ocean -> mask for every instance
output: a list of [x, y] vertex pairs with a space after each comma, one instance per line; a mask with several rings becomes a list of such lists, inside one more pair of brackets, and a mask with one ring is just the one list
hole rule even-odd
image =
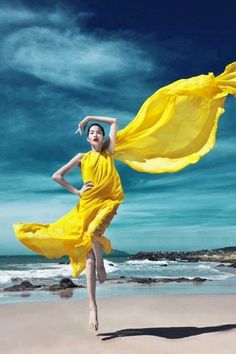
[[[173, 261], [165, 260], [161, 261], [139, 260], [132, 260], [125, 256], [120, 257], [104, 255], [104, 262], [107, 273], [107, 281], [101, 284], [97, 281], [96, 293], [98, 297], [106, 297], [127, 295], [180, 294], [236, 294], [236, 269], [228, 267], [216, 262], [201, 262]], [[70, 278], [75, 284], [86, 286], [86, 275], [84, 271], [76, 278], [71, 277], [71, 267], [66, 257], [51, 260], [38, 255], [32, 256], [0, 256], [0, 303], [35, 301], [47, 301], [70, 298], [75, 299], [87, 298], [87, 288], [81, 288], [70, 289], [63, 296], [63, 292], [39, 290], [15, 292], [3, 291], [4, 288], [20, 283], [24, 280], [30, 281], [34, 285], [51, 285], [57, 283], [63, 278]], [[130, 278], [128, 277], [149, 278], [157, 278], [155, 279], [185, 277], [189, 279], [196, 277], [206, 278], [206, 282], [179, 282], [143, 284], [133, 282], [117, 284], [109, 280]]]

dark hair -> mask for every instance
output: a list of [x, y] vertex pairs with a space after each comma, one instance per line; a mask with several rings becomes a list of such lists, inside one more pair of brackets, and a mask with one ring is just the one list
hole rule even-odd
[[103, 136], [105, 136], [105, 132], [103, 127], [99, 124], [98, 123], [95, 123], [91, 124], [88, 128], [87, 133], [87, 137], [89, 134], [90, 128], [95, 125], [99, 127], [100, 127], [101, 131], [102, 129]]

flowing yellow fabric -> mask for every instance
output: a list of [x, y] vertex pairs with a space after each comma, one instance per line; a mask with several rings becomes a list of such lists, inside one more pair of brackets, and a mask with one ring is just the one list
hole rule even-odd
[[72, 276], [77, 277], [85, 267], [87, 253], [91, 250], [93, 240], [96, 240], [102, 244], [103, 250], [107, 253], [111, 252], [111, 243], [103, 234], [116, 212], [119, 205], [125, 199], [119, 175], [114, 164], [114, 158], [123, 162], [138, 171], [149, 173], [175, 172], [191, 164], [195, 163], [215, 146], [218, 119], [224, 111], [223, 105], [228, 94], [236, 95], [236, 61], [227, 66], [222, 74], [215, 77], [213, 73], [179, 80], [158, 90], [144, 102], [134, 119], [123, 129], [117, 132], [117, 138], [115, 146], [115, 153], [111, 156], [107, 150], [101, 152], [89, 151], [83, 155], [81, 166], [82, 177], [84, 182], [91, 180], [95, 186], [91, 189], [84, 192], [76, 207], [54, 223], [49, 224], [29, 223], [17, 223], [13, 225], [16, 236], [27, 247], [49, 258], [58, 258], [68, 254], [72, 267]]
[[15, 223], [13, 226], [17, 238], [26, 246], [32, 250], [49, 258], [59, 258], [65, 255], [69, 256], [72, 267], [72, 276], [77, 277], [84, 269], [86, 265], [86, 255], [92, 248], [92, 242], [95, 240], [101, 243], [103, 250], [108, 254], [112, 251], [111, 242], [102, 234], [110, 223], [120, 204], [124, 199], [124, 195], [120, 177], [115, 167], [113, 158], [106, 150], [101, 153], [93, 151], [89, 151], [83, 155], [81, 163], [81, 170], [82, 178], [84, 182], [91, 180], [94, 186], [91, 189], [84, 192], [76, 206], [64, 216], [55, 222], [50, 224], [32, 223]]
[[117, 132], [117, 138], [114, 157], [115, 159], [127, 164], [134, 169], [141, 172], [152, 173], [175, 172], [185, 167], [190, 164], [194, 164], [214, 147], [219, 117], [224, 111], [223, 105], [228, 94], [236, 95], [236, 61], [227, 66], [222, 74], [215, 77], [211, 71], [208, 75], [201, 75], [186, 79], [181, 79], [168, 85], [163, 87], [157, 91], [144, 102], [134, 119], [123, 129]]

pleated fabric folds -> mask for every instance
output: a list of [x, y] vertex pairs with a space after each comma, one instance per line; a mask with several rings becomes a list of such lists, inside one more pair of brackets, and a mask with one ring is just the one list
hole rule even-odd
[[123, 129], [117, 132], [117, 137], [114, 158], [128, 165], [137, 171], [149, 173], [169, 173], [176, 172], [191, 164], [195, 163], [215, 146], [218, 121], [224, 110], [224, 105], [227, 95], [231, 94], [236, 96], [236, 61], [226, 66], [225, 71], [221, 74], [215, 77], [211, 71], [208, 75], [201, 75], [185, 79], [181, 79], [159, 89], [145, 101], [132, 121]]

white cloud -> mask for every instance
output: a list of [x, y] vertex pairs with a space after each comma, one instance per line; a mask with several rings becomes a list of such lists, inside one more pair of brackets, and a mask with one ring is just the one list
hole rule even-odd
[[38, 16], [37, 14], [26, 8], [20, 8], [2, 7], [4, 8], [0, 8], [0, 10], [1, 26], [6, 25], [14, 24], [25, 23], [31, 22], [37, 20]]
[[[139, 44], [130, 39], [122, 38], [122, 31], [118, 34], [102, 32], [103, 34], [95, 32], [86, 33], [81, 26], [75, 25], [75, 20], [78, 16], [72, 15], [71, 22], [68, 21], [69, 15], [61, 10], [54, 13], [43, 13], [36, 14], [28, 9], [21, 9], [13, 10], [9, 8], [1, 11], [7, 14], [7, 21], [10, 22], [18, 21], [22, 23], [21, 28], [17, 27], [8, 35], [3, 39], [2, 46], [2, 54], [3, 68], [9, 68], [30, 74], [44, 81], [65, 87], [94, 89], [99, 90], [111, 90], [113, 85], [123, 85], [124, 81], [128, 82], [132, 76], [137, 77], [141, 75], [142, 81], [145, 80], [156, 67], [156, 65], [150, 53], [146, 53]], [[31, 25], [24, 26], [24, 23], [31, 21]], [[79, 15], [86, 18], [86, 12]], [[87, 13], [88, 16], [93, 14]]]
[[10, 7], [12, 6], [2, 6], [0, 9], [0, 19], [1, 17], [0, 26], [2, 27], [7, 26], [18, 25], [40, 24], [40, 25], [45, 24], [53, 26], [53, 25], [57, 25], [62, 27], [66, 27], [76, 23], [76, 19], [82, 21], [90, 17], [96, 16], [91, 12], [82, 11], [76, 14], [70, 12], [65, 9], [61, 9], [58, 7], [53, 10], [55, 11], [43, 11], [45, 10], [37, 11], [33, 11], [26, 7], [22, 6]]

